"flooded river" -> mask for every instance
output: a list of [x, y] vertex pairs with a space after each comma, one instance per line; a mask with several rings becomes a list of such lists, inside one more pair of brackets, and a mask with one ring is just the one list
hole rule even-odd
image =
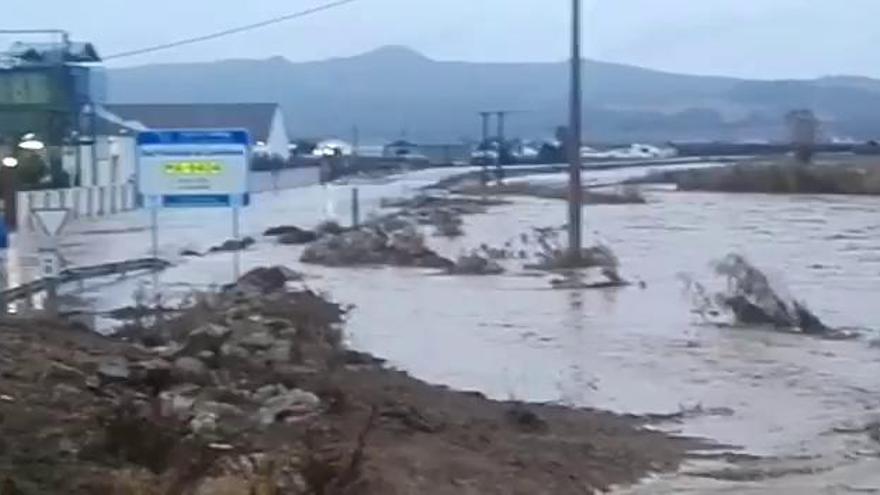
[[[704, 194], [651, 190], [648, 205], [596, 206], [585, 208], [585, 232], [611, 246], [621, 260], [623, 275], [646, 286], [596, 291], [552, 291], [547, 277], [531, 275], [512, 263], [508, 275], [493, 277], [455, 277], [408, 269], [329, 269], [298, 264], [299, 248], [273, 245], [263, 240], [240, 258], [245, 267], [282, 263], [315, 277], [308, 283], [355, 307], [347, 327], [351, 344], [425, 380], [483, 392], [494, 398], [557, 402], [636, 413], [672, 413], [685, 409], [701, 411], [663, 429], [702, 436], [743, 448], [738, 452], [773, 458], [757, 465], [761, 475], [750, 481], [689, 476], [713, 468], [711, 463], [693, 464], [683, 474], [660, 479], [626, 493], [835, 493], [880, 491], [879, 446], [862, 433], [842, 434], [833, 430], [863, 424], [880, 411], [880, 349], [870, 347], [866, 340], [835, 342], [767, 331], [723, 329], [702, 324], [682, 290], [681, 273], [706, 281], [714, 280], [710, 263], [731, 252], [742, 253], [784, 285], [832, 326], [880, 328], [880, 198]], [[525, 198], [466, 219], [466, 237], [453, 241], [430, 238], [429, 243], [448, 256], [484, 243], [497, 246], [534, 227], [559, 226], [566, 219], [563, 202]], [[149, 252], [145, 217], [139, 214], [81, 225], [65, 239], [65, 254], [79, 264], [138, 256]], [[311, 226], [327, 214], [328, 194], [318, 187], [264, 195], [245, 216], [246, 229], [256, 236], [265, 228], [283, 223]], [[209, 211], [163, 213], [162, 252], [173, 259], [181, 248], [204, 248], [228, 238], [228, 214]], [[160, 277], [162, 285], [181, 292], [230, 280], [230, 256], [185, 259]], [[413, 174], [383, 185], [360, 185], [365, 210], [376, 210], [379, 197], [406, 194], [444, 174], [436, 171]], [[140, 279], [89, 286], [84, 296], [101, 309], [129, 304]], [[346, 211], [347, 188], [338, 188], [333, 197], [337, 216]], [[27, 261], [18, 260], [25, 279]]]

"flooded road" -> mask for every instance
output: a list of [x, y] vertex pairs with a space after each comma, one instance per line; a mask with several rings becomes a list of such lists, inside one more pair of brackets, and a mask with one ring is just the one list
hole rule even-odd
[[[682, 290], [681, 273], [706, 281], [714, 280], [710, 263], [731, 252], [741, 253], [783, 283], [830, 325], [880, 329], [880, 312], [876, 307], [880, 287], [880, 198], [703, 194], [648, 191], [648, 205], [594, 206], [585, 209], [585, 232], [611, 246], [621, 260], [623, 275], [646, 286], [604, 291], [552, 291], [548, 277], [527, 273], [513, 262], [507, 275], [495, 277], [455, 277], [408, 269], [330, 269], [298, 264], [300, 248], [274, 245], [263, 239], [241, 257], [244, 268], [281, 263], [311, 275], [309, 284], [355, 306], [346, 330], [354, 347], [375, 354], [425, 380], [486, 393], [493, 398], [559, 402], [636, 413], [673, 413], [684, 409], [703, 411], [662, 428], [705, 437], [744, 448], [741, 452], [775, 458], [761, 463], [754, 481], [688, 475], [714, 469], [711, 463], [693, 464], [681, 475], [664, 478], [624, 493], [845, 493], [880, 489], [879, 446], [862, 433], [842, 434], [833, 430], [861, 425], [880, 412], [880, 351], [861, 341], [835, 342], [767, 331], [723, 329], [702, 324]], [[176, 253], [183, 248], [204, 249], [227, 238], [229, 215], [219, 211], [163, 213], [162, 253], [180, 263], [160, 277], [164, 288], [184, 292], [228, 281], [232, 277], [228, 254], [181, 260]], [[561, 226], [566, 215], [563, 202], [525, 198], [466, 219], [466, 237], [455, 241], [431, 238], [428, 244], [451, 256], [484, 243], [497, 247], [534, 227]], [[65, 255], [81, 264], [140, 256], [149, 250], [144, 214], [79, 226], [65, 240]], [[245, 229], [256, 237], [264, 228], [285, 223], [311, 227], [327, 215], [327, 195], [319, 187], [262, 196], [245, 215]], [[378, 186], [360, 185], [366, 211], [377, 209], [379, 197], [406, 194], [444, 174], [434, 170]], [[101, 310], [128, 304], [141, 279], [130, 279], [88, 289], [85, 296]], [[336, 190], [336, 215], [346, 211], [347, 188]]]

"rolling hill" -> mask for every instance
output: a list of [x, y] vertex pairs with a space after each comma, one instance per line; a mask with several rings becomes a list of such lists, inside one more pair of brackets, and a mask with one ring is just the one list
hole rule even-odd
[[[516, 109], [509, 122], [510, 134], [528, 137], [551, 136], [555, 127], [566, 120], [567, 63], [472, 63], [433, 60], [405, 47], [386, 47], [357, 56], [296, 64], [280, 57], [261, 60], [228, 60], [208, 63], [157, 65], [115, 69], [109, 72], [110, 100], [115, 103], [254, 102], [278, 102], [283, 106], [293, 137], [350, 136], [356, 124], [364, 141], [404, 137], [439, 142], [479, 135], [478, 110]], [[586, 133], [591, 141], [771, 140], [784, 138], [783, 115], [793, 108], [811, 108], [821, 117], [826, 136], [866, 140], [880, 136], [880, 120], [873, 115], [880, 106], [880, 81], [867, 78], [842, 76], [810, 80], [760, 81], [675, 74], [612, 63], [587, 61], [584, 68]]]

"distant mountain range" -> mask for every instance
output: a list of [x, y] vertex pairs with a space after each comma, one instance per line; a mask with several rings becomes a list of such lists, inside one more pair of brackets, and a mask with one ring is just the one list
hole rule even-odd
[[[263, 60], [231, 60], [208, 63], [156, 65], [111, 70], [109, 74], [110, 100], [117, 103], [187, 103], [278, 102], [283, 106], [292, 137], [351, 136], [356, 125], [363, 142], [400, 138], [437, 142], [479, 137], [478, 110], [515, 109], [508, 122], [509, 135], [533, 138], [549, 137], [566, 119], [568, 68], [567, 63], [478, 63], [435, 61], [405, 47], [386, 47], [357, 56], [296, 64], [280, 57]], [[675, 74], [618, 64], [590, 61], [585, 64], [585, 130], [588, 140], [606, 142], [724, 140], [776, 141], [785, 137], [783, 117], [791, 109], [810, 108], [820, 117], [826, 137], [866, 140], [880, 137], [880, 81], [862, 77], [829, 77], [811, 80], [762, 81]]]

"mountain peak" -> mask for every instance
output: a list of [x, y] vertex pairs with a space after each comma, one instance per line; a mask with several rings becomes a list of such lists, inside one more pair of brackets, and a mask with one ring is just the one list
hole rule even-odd
[[429, 58], [417, 51], [407, 46], [401, 45], [386, 45], [365, 53], [360, 57], [379, 58], [393, 60], [412, 60], [427, 61]]

